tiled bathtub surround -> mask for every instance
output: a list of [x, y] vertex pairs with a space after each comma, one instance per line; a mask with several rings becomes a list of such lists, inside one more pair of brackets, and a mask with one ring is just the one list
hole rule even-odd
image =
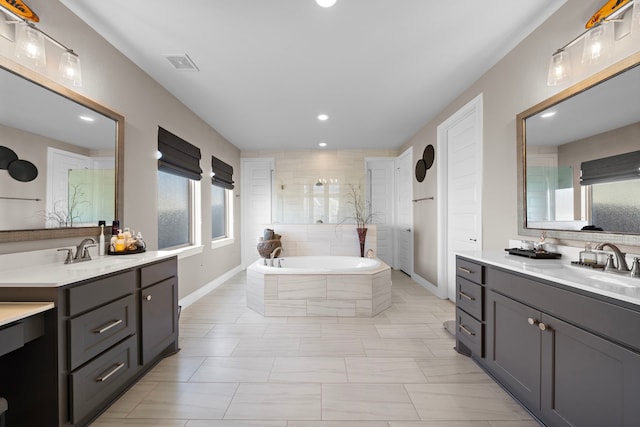
[[[355, 224], [320, 224], [298, 225], [274, 224], [265, 224], [263, 228], [271, 228], [281, 235], [283, 253], [279, 256], [283, 258], [291, 256], [328, 255], [335, 256], [360, 256], [360, 247]], [[377, 230], [375, 224], [369, 224], [365, 242], [365, 252], [370, 249], [377, 251]]]
[[247, 270], [247, 307], [265, 316], [325, 316], [348, 317], [373, 317], [391, 306], [391, 268], [383, 263], [380, 267], [367, 272], [350, 274], [278, 274], [279, 269], [275, 268], [268, 274], [252, 265]]

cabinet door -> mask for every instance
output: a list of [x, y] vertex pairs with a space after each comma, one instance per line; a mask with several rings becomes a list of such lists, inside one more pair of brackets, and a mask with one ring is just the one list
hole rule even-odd
[[640, 391], [640, 355], [597, 336], [547, 315], [543, 315], [541, 320], [547, 327], [542, 334], [542, 406], [543, 416], [550, 426], [637, 426], [640, 419], [640, 406], [637, 401]]
[[177, 290], [178, 282], [176, 276], [154, 285], [140, 290], [141, 296], [141, 353], [140, 351], [141, 364], [145, 365], [155, 357], [174, 341], [177, 346], [178, 328], [178, 315]]
[[538, 311], [494, 292], [490, 290], [487, 294], [486, 349], [486, 360], [487, 368], [518, 398], [529, 408], [534, 412], [540, 408], [540, 370], [541, 332], [538, 326], [540, 315]]

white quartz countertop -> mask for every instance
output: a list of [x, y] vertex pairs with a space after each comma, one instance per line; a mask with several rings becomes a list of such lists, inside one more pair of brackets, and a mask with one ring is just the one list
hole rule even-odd
[[572, 259], [564, 256], [560, 259], [533, 259], [509, 254], [505, 251], [495, 250], [486, 250], [484, 251], [464, 251], [457, 254], [463, 257], [516, 272], [526, 274], [537, 278], [554, 282], [574, 288], [638, 305], [640, 305], [640, 278], [631, 278], [630, 276], [607, 272], [599, 271], [588, 268], [571, 265]]
[[18, 321], [28, 317], [54, 308], [54, 302], [0, 302], [0, 327], [16, 321]]
[[149, 251], [143, 253], [135, 254], [98, 256], [89, 261], [66, 265], [62, 262], [40, 264], [35, 259], [32, 265], [24, 265], [17, 268], [5, 267], [0, 272], [0, 288], [5, 287], [56, 287], [65, 285], [138, 266], [170, 257], [175, 255], [175, 251]]

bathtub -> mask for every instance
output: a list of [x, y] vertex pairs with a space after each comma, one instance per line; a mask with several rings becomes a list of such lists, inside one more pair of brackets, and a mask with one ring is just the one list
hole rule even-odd
[[264, 265], [264, 260], [260, 259], [255, 262], [256, 269], [267, 274], [332, 274], [355, 273], [373, 270], [381, 266], [382, 261], [376, 258], [368, 258], [344, 256], [298, 256], [294, 257], [286, 257], [273, 259], [274, 267], [270, 267], [271, 260], [266, 259], [267, 266]]
[[263, 258], [247, 267], [247, 306], [264, 316], [320, 316], [373, 317], [391, 306], [391, 268], [379, 259], [341, 256], [302, 256], [281, 258], [281, 268], [277, 267], [279, 259], [274, 259], [275, 267], [265, 266]]

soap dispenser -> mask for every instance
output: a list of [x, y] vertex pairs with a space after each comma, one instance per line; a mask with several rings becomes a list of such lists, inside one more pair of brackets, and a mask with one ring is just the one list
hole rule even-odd
[[592, 251], [591, 243], [586, 243], [585, 246], [584, 250], [580, 252], [579, 256], [579, 260], [581, 263], [590, 264], [596, 264], [597, 262], [597, 255], [596, 253]]

